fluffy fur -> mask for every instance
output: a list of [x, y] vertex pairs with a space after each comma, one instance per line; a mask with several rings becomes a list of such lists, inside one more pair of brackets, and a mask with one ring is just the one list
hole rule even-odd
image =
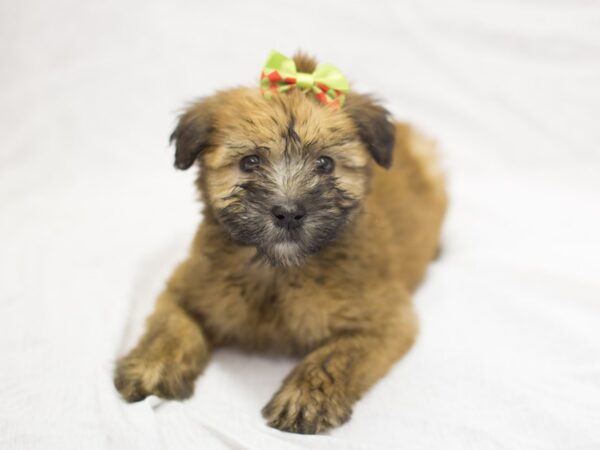
[[[193, 394], [194, 381], [208, 363], [211, 349], [230, 344], [252, 351], [278, 352], [303, 357], [262, 411], [269, 425], [281, 430], [300, 433], [318, 433], [349, 420], [353, 404], [412, 346], [418, 328], [410, 297], [437, 251], [440, 229], [446, 206], [445, 184], [437, 166], [432, 143], [408, 125], [391, 122], [388, 112], [370, 97], [351, 92], [343, 108], [336, 110], [319, 104], [311, 97], [294, 90], [266, 101], [257, 88], [237, 88], [193, 103], [182, 116], [171, 138], [176, 147], [175, 166], [185, 170], [197, 161], [200, 168], [197, 183], [206, 209], [188, 258], [176, 269], [160, 297], [138, 346], [116, 364], [115, 385], [125, 399], [134, 402], [152, 394], [167, 398], [183, 399]], [[298, 228], [277, 227], [272, 210], [280, 205], [287, 208], [301, 207], [305, 214]], [[313, 71], [316, 62], [302, 54], [295, 57], [299, 71]], [[261, 163], [249, 172], [240, 169], [240, 160], [254, 154]], [[317, 170], [321, 156], [331, 157], [336, 166], [330, 174]]]

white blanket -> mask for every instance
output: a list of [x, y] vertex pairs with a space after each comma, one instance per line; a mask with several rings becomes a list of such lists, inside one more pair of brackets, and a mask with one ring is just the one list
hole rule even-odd
[[[451, 449], [600, 450], [600, 3], [591, 1], [480, 0], [392, 2], [185, 2], [113, 1], [102, 2], [24, 0], [0, 3], [0, 449], [329, 449]], [[357, 404], [351, 422], [325, 436], [302, 436], [282, 433], [266, 426], [259, 412], [295, 361], [220, 350], [197, 382], [196, 394], [186, 402], [161, 402], [154, 397], [130, 406], [119, 399], [111, 380], [114, 359], [134, 345], [155, 297], [176, 262], [183, 258], [200, 217], [192, 183], [195, 173], [174, 171], [167, 139], [179, 108], [188, 100], [231, 85], [253, 83], [271, 48], [290, 54], [300, 47], [343, 69], [358, 90], [376, 92], [399, 119], [411, 121], [440, 141], [449, 180], [451, 206], [444, 234], [444, 252], [415, 296], [422, 330], [415, 348]]]

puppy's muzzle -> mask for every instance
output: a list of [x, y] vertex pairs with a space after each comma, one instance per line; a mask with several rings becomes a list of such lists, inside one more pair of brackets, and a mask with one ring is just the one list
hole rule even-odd
[[271, 209], [271, 215], [276, 226], [289, 230], [293, 230], [299, 228], [302, 224], [306, 216], [306, 210], [301, 204], [294, 204], [290, 206], [283, 206], [279, 205], [275, 206]]

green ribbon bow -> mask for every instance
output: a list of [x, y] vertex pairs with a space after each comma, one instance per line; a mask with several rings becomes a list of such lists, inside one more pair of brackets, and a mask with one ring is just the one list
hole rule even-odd
[[341, 107], [345, 100], [345, 95], [349, 90], [349, 83], [340, 70], [330, 64], [319, 64], [313, 73], [306, 73], [298, 72], [294, 61], [278, 52], [272, 51], [262, 71], [260, 82], [261, 88], [266, 98], [270, 99], [274, 92], [285, 92], [295, 87], [307, 92], [311, 91], [321, 103], [334, 107]]

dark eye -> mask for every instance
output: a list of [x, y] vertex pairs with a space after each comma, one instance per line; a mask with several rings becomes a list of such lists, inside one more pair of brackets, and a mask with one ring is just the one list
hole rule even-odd
[[261, 161], [259, 156], [255, 155], [244, 156], [240, 161], [240, 169], [244, 172], [250, 172], [252, 171], [259, 166]]
[[327, 156], [320, 156], [316, 161], [316, 168], [319, 173], [325, 174], [329, 174], [333, 172], [335, 165], [333, 159]]

